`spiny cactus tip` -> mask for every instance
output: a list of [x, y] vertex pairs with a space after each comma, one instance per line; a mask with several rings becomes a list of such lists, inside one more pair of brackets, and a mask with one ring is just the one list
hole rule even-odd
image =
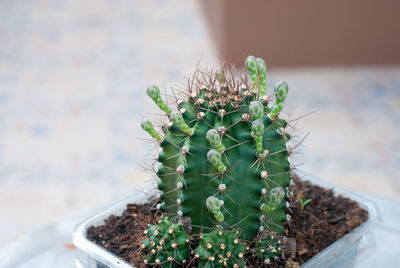
[[169, 114], [171, 113], [171, 109], [167, 106], [163, 100], [162, 100], [159, 88], [156, 86], [154, 85], [147, 87], [146, 91], [148, 95], [159, 107], [159, 108], [167, 114]]

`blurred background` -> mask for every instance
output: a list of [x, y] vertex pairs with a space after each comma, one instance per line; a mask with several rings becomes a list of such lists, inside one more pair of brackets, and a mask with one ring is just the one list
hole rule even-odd
[[290, 119], [302, 118], [297, 122], [299, 139], [309, 133], [296, 158], [299, 168], [341, 187], [400, 200], [400, 29], [400, 2], [395, 0], [371, 1], [362, 0], [348, 1], [299, 1], [289, 3], [284, 1], [194, 0], [144, 0], [0, 0], [0, 243], [61, 217], [107, 204], [137, 191], [149, 184], [151, 177], [138, 163], [146, 163], [153, 157], [152, 145], [141, 138], [148, 138], [140, 128], [141, 120], [150, 118], [156, 107], [145, 95], [145, 87], [152, 83], [166, 89], [184, 84], [186, 76], [193, 72], [197, 64], [212, 66], [220, 59], [228, 60], [241, 67], [246, 56], [251, 54], [266, 59], [270, 85], [281, 79], [290, 82], [289, 108], [284, 113]]

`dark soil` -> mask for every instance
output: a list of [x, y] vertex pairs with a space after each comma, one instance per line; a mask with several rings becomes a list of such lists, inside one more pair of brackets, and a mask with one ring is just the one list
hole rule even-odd
[[88, 239], [101, 246], [129, 263], [134, 264], [138, 267], [144, 267], [144, 265], [137, 265], [143, 262], [145, 256], [144, 253], [140, 248], [139, 242], [145, 238], [144, 231], [147, 227], [148, 224], [154, 224], [158, 221], [157, 210], [149, 204], [142, 205], [128, 204], [126, 209], [121, 216], [115, 216], [113, 215], [106, 219], [104, 224], [96, 227], [90, 227], [87, 231], [87, 235]]
[[[359, 206], [357, 202], [342, 196], [334, 196], [332, 189], [327, 189], [314, 185], [309, 182], [305, 182], [295, 178], [295, 193], [291, 201], [296, 204], [291, 213], [292, 217], [290, 223], [287, 224], [287, 236], [296, 238], [297, 251], [296, 260], [302, 264], [328, 246], [363, 223], [368, 219], [368, 212]], [[312, 200], [302, 211], [298, 198], [305, 200], [311, 198]]]
[[[357, 202], [340, 196], [334, 196], [332, 191], [295, 178], [294, 194], [289, 201], [291, 206], [288, 212], [291, 216], [291, 220], [287, 223], [284, 240], [284, 257], [271, 264], [272, 267], [298, 267], [309, 259], [334, 242], [366, 221], [368, 217], [368, 212], [359, 206]], [[139, 243], [144, 237], [143, 231], [147, 228], [147, 225], [157, 223], [159, 213], [149, 205], [139, 205], [129, 204], [121, 216], [110, 216], [103, 225], [96, 227], [90, 227], [87, 232], [88, 238], [92, 241], [137, 267], [143, 267], [144, 254], [139, 247]], [[312, 199], [302, 210], [299, 199], [305, 200]]]

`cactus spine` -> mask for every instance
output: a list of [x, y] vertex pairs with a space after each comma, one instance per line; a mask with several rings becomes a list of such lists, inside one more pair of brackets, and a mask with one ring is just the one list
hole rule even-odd
[[[261, 59], [250, 56], [245, 60], [251, 82], [250, 84], [247, 77], [240, 79], [233, 68], [224, 68], [219, 72], [202, 76], [204, 85], [197, 88], [190, 88], [191, 92], [176, 108], [176, 112], [172, 111], [161, 98], [159, 90], [156, 86], [149, 87], [146, 92], [170, 119], [162, 128], [162, 134], [157, 133], [150, 122], [144, 122], [141, 127], [158, 141], [162, 149], [158, 156], [159, 166], [158, 171], [159, 183], [158, 188], [161, 192], [161, 208], [169, 218], [162, 219], [158, 225], [149, 227], [148, 236], [141, 245], [148, 253], [147, 262], [169, 267], [182, 263], [189, 258], [198, 258], [198, 267], [244, 267], [244, 255], [250, 244], [254, 246], [260, 261], [264, 262], [279, 256], [279, 243], [272, 237], [262, 240], [257, 237], [265, 230], [271, 233], [282, 233], [287, 216], [285, 198], [291, 178], [291, 171], [288, 156], [287, 143], [290, 137], [285, 131], [286, 121], [279, 118], [288, 92], [287, 82], [278, 82], [274, 88], [275, 104], [270, 108], [268, 104], [269, 98], [266, 94], [266, 63]], [[182, 229], [182, 220], [190, 217], [193, 232], [189, 234]], [[178, 230], [173, 238], [163, 230]], [[198, 247], [189, 253], [188, 249], [190, 242]]]

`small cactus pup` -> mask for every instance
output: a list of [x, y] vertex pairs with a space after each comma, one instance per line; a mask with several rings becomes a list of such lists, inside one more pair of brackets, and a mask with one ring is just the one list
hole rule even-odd
[[[286, 213], [286, 202], [292, 174], [289, 156], [288, 142], [290, 138], [286, 131], [287, 122], [280, 117], [288, 91], [288, 83], [281, 81], [275, 84], [272, 95], [267, 95], [266, 66], [264, 60], [250, 56], [246, 60], [247, 73], [236, 71], [232, 66], [224, 65], [216, 72], [205, 72], [197, 71], [189, 78], [187, 92], [175, 91], [173, 96], [182, 96], [173, 108], [168, 106], [156, 86], [147, 87], [147, 94], [165, 114], [163, 124], [158, 131], [149, 120], [144, 122], [140, 126], [158, 142], [161, 148], [158, 158], [158, 189], [161, 194], [158, 207], [164, 215], [157, 225], [150, 225], [145, 233], [146, 237], [142, 242], [142, 248], [147, 255], [146, 263], [163, 267], [179, 267], [186, 263], [200, 267], [242, 267], [247, 266], [249, 257], [258, 259], [258, 263], [267, 263], [280, 257], [281, 252], [279, 236], [284, 232], [284, 225], [288, 217]], [[190, 229], [185, 227], [189, 221]]]

